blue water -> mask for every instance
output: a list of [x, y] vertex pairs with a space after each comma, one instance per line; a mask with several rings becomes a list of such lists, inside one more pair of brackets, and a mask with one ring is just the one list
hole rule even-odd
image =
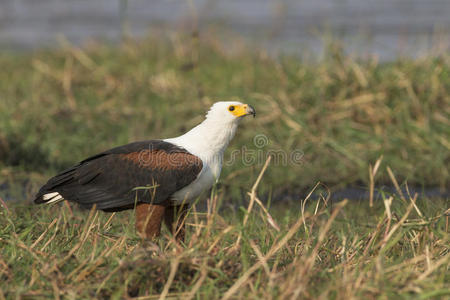
[[114, 42], [120, 40], [124, 31], [135, 37], [145, 36], [149, 30], [158, 29], [168, 34], [172, 31], [187, 30], [197, 30], [201, 33], [211, 28], [224, 28], [242, 36], [257, 47], [273, 52], [306, 53], [320, 53], [324, 44], [324, 35], [328, 34], [343, 40], [347, 52], [361, 56], [375, 55], [383, 60], [394, 59], [400, 54], [415, 57], [430, 53], [441, 53], [450, 49], [450, 0], [378, 0], [374, 1], [354, 0], [258, 0], [78, 0], [0, 0], [0, 49], [31, 49], [58, 46], [62, 37], [77, 45], [91, 38], [98, 38]]

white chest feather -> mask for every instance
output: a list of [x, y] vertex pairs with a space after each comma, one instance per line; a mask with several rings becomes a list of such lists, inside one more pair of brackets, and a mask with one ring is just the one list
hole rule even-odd
[[202, 160], [203, 166], [202, 170], [194, 181], [180, 190], [176, 192], [171, 196], [171, 200], [176, 203], [180, 204], [184, 202], [190, 202], [196, 198], [204, 191], [212, 187], [219, 178], [222, 166], [223, 154], [230, 141], [234, 135], [238, 124], [238, 120], [223, 122], [216, 120], [207, 119], [187, 133], [179, 137], [163, 140], [172, 143], [185, 149], [192, 154], [198, 157]]
[[210, 161], [202, 159], [203, 163], [203, 167], [197, 178], [190, 184], [172, 195], [170, 200], [175, 204], [179, 205], [183, 203], [190, 203], [194, 200], [204, 191], [212, 187], [218, 180], [220, 175], [222, 163], [221, 164], [222, 159], [219, 160], [217, 159]]

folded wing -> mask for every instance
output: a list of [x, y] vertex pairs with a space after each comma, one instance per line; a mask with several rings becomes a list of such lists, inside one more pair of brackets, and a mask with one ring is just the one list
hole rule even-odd
[[36, 196], [35, 203], [42, 203], [59, 201], [63, 199], [79, 203], [83, 207], [90, 208], [95, 204], [98, 209], [109, 211], [117, 211], [132, 208], [138, 203], [164, 203], [172, 194], [193, 182], [197, 178], [203, 167], [201, 159], [185, 150], [170, 143], [158, 140], [136, 142], [109, 150], [89, 158], [51, 178], [40, 190]]

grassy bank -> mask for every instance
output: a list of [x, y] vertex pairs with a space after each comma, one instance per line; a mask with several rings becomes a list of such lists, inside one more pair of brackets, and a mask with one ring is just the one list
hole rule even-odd
[[[202, 214], [192, 209], [186, 221], [188, 230], [186, 245], [176, 245], [167, 231], [163, 231], [163, 237], [159, 241], [140, 243], [134, 232], [132, 212], [113, 214], [93, 211], [89, 213], [64, 204], [38, 208], [11, 203], [0, 210], [0, 299], [127, 299], [138, 296], [142, 299], [420, 299], [447, 299], [450, 295], [449, 283], [450, 243], [446, 202], [414, 197], [400, 196], [387, 197], [370, 209], [367, 202], [343, 202], [326, 205], [325, 201], [308, 199], [286, 209], [270, 209], [271, 217], [266, 209], [257, 204], [256, 193], [249, 201], [255, 201], [252, 209], [229, 210], [224, 204], [224, 195], [220, 193], [208, 198], [208, 210]], [[222, 207], [221, 214], [216, 213]]]
[[[450, 57], [444, 57], [379, 63], [375, 60], [359, 62], [344, 56], [337, 46], [331, 46], [322, 59], [313, 62], [291, 57], [274, 58], [245, 48], [233, 48], [207, 37], [173, 36], [169, 42], [155, 37], [142, 42], [127, 42], [117, 48], [99, 44], [30, 53], [0, 55], [0, 298], [124, 299], [137, 296], [147, 299], [169, 298], [196, 299], [330, 299], [373, 298], [390, 299], [443, 299], [449, 296], [449, 268], [448, 199], [433, 199], [401, 192], [398, 186], [405, 182], [448, 189], [450, 154]], [[92, 154], [131, 141], [179, 135], [200, 122], [214, 100], [240, 99], [256, 107], [257, 119], [245, 119], [226, 154], [221, 184], [213, 194], [199, 199], [208, 206], [204, 212], [193, 208], [186, 221], [188, 229], [186, 244], [177, 246], [167, 232], [158, 241], [141, 243], [135, 233], [133, 212], [110, 214], [95, 211], [87, 212], [66, 204], [36, 207], [27, 202], [3, 201], [6, 197], [28, 201], [49, 176]], [[267, 210], [255, 196], [275, 192], [337, 188], [354, 184], [366, 186], [388, 184], [396, 187], [396, 194], [383, 194], [370, 208], [369, 201], [327, 201], [327, 196], [306, 198], [297, 196], [288, 208], [275, 200]], [[247, 195], [269, 153], [274, 156], [255, 193]]]
[[[450, 159], [450, 57], [430, 58], [379, 63], [375, 60], [359, 62], [344, 56], [338, 47], [332, 45], [321, 60], [313, 62], [291, 57], [272, 58], [244, 47], [232, 48], [208, 37], [175, 36], [168, 42], [155, 37], [139, 43], [128, 42], [116, 48], [94, 43], [81, 49], [70, 46], [57, 50], [17, 54], [0, 54], [0, 183], [26, 182], [26, 195], [18, 194], [15, 198], [28, 198], [48, 176], [88, 156], [114, 146], [137, 140], [177, 136], [201, 121], [210, 104], [217, 100], [240, 99], [253, 105], [258, 112], [258, 118], [245, 120], [226, 155], [226, 160], [236, 151], [240, 151], [235, 162], [223, 167], [222, 186], [235, 196], [246, 191], [253, 181], [268, 152], [286, 153], [287, 161], [282, 157], [271, 168], [264, 178], [263, 190], [309, 189], [319, 180], [332, 187], [369, 182], [368, 167], [383, 155], [382, 169], [389, 165], [401, 183], [405, 180], [412, 184], [448, 187], [450, 176], [448, 166]], [[257, 158], [245, 163], [242, 158], [243, 151], [257, 153]], [[376, 179], [378, 183], [389, 182], [385, 171]], [[293, 164], [290, 158], [291, 153], [300, 153]], [[263, 134], [262, 147], [255, 139]]]

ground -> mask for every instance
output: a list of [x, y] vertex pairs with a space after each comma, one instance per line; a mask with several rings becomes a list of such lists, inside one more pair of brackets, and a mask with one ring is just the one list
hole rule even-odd
[[325, 201], [308, 199], [288, 207], [272, 207], [267, 211], [255, 203], [246, 222], [247, 209], [223, 209], [223, 195], [214, 195], [208, 199], [209, 209], [203, 213], [192, 210], [186, 221], [188, 233], [185, 245], [177, 245], [165, 229], [162, 239], [141, 243], [134, 230], [133, 214], [129, 212], [111, 214], [95, 211], [80, 211], [65, 204], [37, 208], [30, 205], [10, 205], [8, 209], [2, 208], [0, 216], [0, 273], [1, 279], [0, 298], [45, 298], [86, 299], [95, 297], [103, 299], [119, 299], [138, 296], [148, 299], [158, 298], [163, 295], [173, 298], [192, 299], [248, 298], [281, 299], [296, 297], [311, 299], [387, 298], [392, 299], [444, 299], [450, 295], [449, 282], [450, 243], [448, 231], [448, 218], [444, 214], [447, 202], [435, 199], [390, 197], [369, 208], [368, 201], [344, 201], [325, 205]]

